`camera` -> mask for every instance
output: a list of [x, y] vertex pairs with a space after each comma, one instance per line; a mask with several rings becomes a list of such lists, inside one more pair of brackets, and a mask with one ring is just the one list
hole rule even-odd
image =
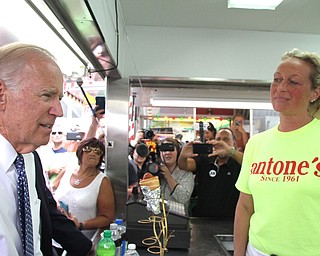
[[151, 129], [149, 130], [143, 130], [144, 138], [144, 139], [151, 140], [154, 138], [155, 134]]
[[67, 134], [66, 139], [69, 140], [78, 140], [78, 141], [82, 140], [82, 133], [78, 132], [67, 132]]
[[163, 175], [160, 170], [160, 165], [164, 163], [162, 161], [161, 159], [160, 152], [170, 151], [174, 151], [175, 149], [175, 147], [173, 143], [161, 143], [159, 147], [156, 156], [155, 154], [155, 159], [149, 163], [147, 168], [149, 173], [150, 173], [155, 176], [162, 177]]
[[207, 155], [212, 153], [213, 151], [213, 146], [211, 144], [203, 143], [201, 144], [193, 144], [193, 153], [196, 154], [200, 154]]
[[154, 176], [158, 176], [159, 178], [163, 176], [163, 175], [160, 170], [160, 166], [161, 162], [157, 161], [156, 162], [152, 162], [149, 164], [148, 164], [147, 168], [148, 172], [152, 174]]
[[160, 145], [159, 149], [160, 153], [162, 151], [173, 151], [175, 150], [174, 145], [173, 143], [163, 143], [161, 144]]

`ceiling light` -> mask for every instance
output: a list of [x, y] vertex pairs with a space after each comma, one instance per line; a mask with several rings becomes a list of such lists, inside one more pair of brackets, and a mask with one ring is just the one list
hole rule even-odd
[[232, 8], [251, 9], [258, 9], [275, 10], [275, 8], [284, 0], [228, 0], [228, 8]]
[[212, 108], [235, 109], [273, 109], [271, 102], [256, 101], [252, 100], [253, 101], [245, 101], [233, 100], [235, 101], [227, 100], [212, 100], [208, 99], [204, 100], [184, 99], [159, 99], [151, 98], [150, 101], [151, 105], [155, 107], [178, 107], [201, 108]]

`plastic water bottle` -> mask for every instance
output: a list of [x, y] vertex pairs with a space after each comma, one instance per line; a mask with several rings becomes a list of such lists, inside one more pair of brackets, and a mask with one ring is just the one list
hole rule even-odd
[[125, 256], [139, 256], [139, 254], [136, 250], [136, 244], [132, 243], [131, 242], [128, 246], [128, 249], [124, 255]]
[[110, 229], [112, 234], [111, 237], [115, 244], [116, 248], [115, 256], [121, 256], [121, 246], [122, 244], [121, 237], [118, 230], [118, 225], [115, 223], [111, 223], [110, 225]]
[[124, 255], [127, 249], [127, 241], [126, 228], [123, 224], [123, 220], [121, 219], [116, 219], [116, 223], [118, 226], [118, 230], [121, 237], [122, 244], [121, 247], [121, 256], [125, 256]]
[[114, 242], [111, 237], [111, 231], [109, 230], [104, 230], [103, 237], [99, 242], [96, 250], [97, 256], [114, 256], [116, 251], [116, 247]]

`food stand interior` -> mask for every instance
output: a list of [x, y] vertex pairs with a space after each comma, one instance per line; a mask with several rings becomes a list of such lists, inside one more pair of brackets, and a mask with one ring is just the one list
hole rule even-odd
[[[29, 9], [23, 13], [26, 21], [32, 17], [42, 22], [40, 31], [30, 39], [23, 35], [16, 35], [22, 41], [35, 43], [47, 48], [57, 56], [58, 63], [62, 65], [65, 78], [64, 88], [66, 97], [64, 104], [66, 119], [88, 120], [90, 113], [77, 82], [78, 77], [83, 80], [83, 87], [93, 100], [96, 95], [104, 95], [106, 99], [106, 116], [105, 131], [108, 142], [106, 168], [113, 185], [116, 197], [116, 218], [126, 218], [127, 186], [127, 148], [130, 131], [130, 115], [134, 110], [134, 128], [173, 127], [176, 133], [183, 133], [186, 138], [191, 139], [194, 133], [193, 124], [200, 120], [218, 122], [230, 119], [236, 113], [242, 113], [246, 118], [246, 128], [251, 135], [267, 129], [278, 121], [277, 115], [270, 106], [254, 106], [255, 103], [267, 104], [269, 100], [269, 86], [273, 73], [282, 53], [295, 47], [311, 51], [320, 52], [320, 19], [318, 13], [320, 1], [304, 0], [285, 0], [275, 11], [261, 10], [227, 9], [227, 0], [207, 1], [203, 0], [193, 1], [178, 0], [172, 1], [140, 0], [84, 0], [37, 1], [33, 0], [17, 1]], [[191, 246], [188, 252], [176, 252], [176, 255], [208, 255], [213, 252], [217, 255], [227, 255], [223, 247], [212, 250], [212, 243], [219, 244], [222, 240], [228, 244], [228, 236], [216, 240], [211, 229], [215, 229], [214, 234], [232, 234], [232, 225], [228, 223], [191, 219], [192, 233]], [[8, 7], [7, 13], [11, 14], [0, 22], [13, 25], [11, 19], [18, 20], [18, 27], [31, 34], [31, 27], [25, 27], [16, 8]], [[233, 107], [232, 102], [249, 103], [252, 107]], [[163, 102], [172, 100], [180, 102], [174, 106]], [[224, 102], [223, 107], [215, 105], [214, 102]], [[209, 234], [210, 240], [199, 242]], [[49, 41], [59, 40], [54, 47]], [[47, 30], [52, 34], [45, 36], [41, 35]], [[12, 25], [9, 29], [17, 33]], [[37, 36], [43, 40], [36, 42]], [[208, 229], [206, 223], [213, 225]], [[43, 41], [44, 36], [49, 40]]]

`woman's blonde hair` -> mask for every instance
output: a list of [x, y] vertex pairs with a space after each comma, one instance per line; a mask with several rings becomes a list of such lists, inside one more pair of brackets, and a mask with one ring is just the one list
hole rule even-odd
[[[318, 54], [313, 52], [308, 52], [302, 51], [296, 48], [294, 48], [294, 49], [290, 51], [283, 54], [281, 60], [284, 60], [290, 58], [296, 58], [301, 60], [309, 64], [312, 70], [310, 74], [310, 79], [312, 83], [312, 87], [311, 89], [313, 90], [320, 86], [320, 58]], [[320, 119], [320, 99], [319, 97], [314, 101], [309, 103], [308, 110], [308, 114], [313, 117], [318, 117], [316, 118]]]

